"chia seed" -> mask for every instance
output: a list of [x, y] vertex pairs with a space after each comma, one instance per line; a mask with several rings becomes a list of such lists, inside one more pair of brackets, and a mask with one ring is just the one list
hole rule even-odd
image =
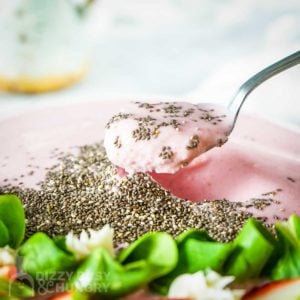
[[189, 151], [190, 150], [198, 147], [200, 140], [199, 141], [199, 137], [198, 135], [194, 135], [190, 138], [189, 143], [186, 147]]
[[166, 159], [170, 159], [172, 158], [174, 154], [171, 149], [172, 148], [168, 146], [164, 146], [162, 149], [162, 150], [159, 155], [159, 157], [160, 157], [165, 160]]
[[127, 119], [132, 115], [130, 114], [123, 113], [119, 113], [115, 115], [108, 121], [107, 125], [106, 123], [106, 128], [109, 129], [111, 125], [112, 124], [116, 122], [122, 120]]
[[188, 109], [183, 112], [183, 116], [185, 117], [189, 116], [195, 112], [195, 109], [191, 108], [192, 109]]
[[122, 147], [122, 144], [119, 136], [118, 135], [115, 139], [114, 143], [115, 147], [120, 148]]
[[[280, 205], [281, 203], [282, 202], [273, 198], [253, 198], [244, 204], [245, 209], [246, 208], [248, 208], [252, 207], [258, 210], [262, 211], [266, 208], [272, 205]], [[275, 196], [276, 194], [272, 193], [274, 192], [269, 192], [262, 195], [268, 195]]]
[[141, 108], [149, 109], [153, 109], [154, 107], [154, 105], [152, 104], [146, 103], [136, 102], [134, 103], [139, 104], [137, 105]]
[[134, 141], [145, 140], [150, 140], [151, 138], [151, 129], [147, 127], [141, 126], [140, 125], [137, 129], [133, 130], [132, 135], [132, 137], [136, 140]]
[[294, 183], [296, 182], [296, 180], [290, 177], [287, 177], [287, 181], [288, 180]]
[[138, 173], [128, 176], [120, 177], [115, 168], [108, 159], [102, 144], [81, 146], [78, 155], [66, 154], [60, 158], [60, 164], [52, 167], [47, 173], [44, 181], [40, 183], [39, 189], [30, 189], [19, 186], [0, 187], [0, 193], [15, 193], [20, 197], [24, 205], [27, 221], [27, 237], [38, 231], [42, 231], [52, 236], [66, 234], [71, 231], [78, 234], [83, 229], [93, 228], [98, 229], [109, 223], [115, 231], [115, 244], [128, 243], [133, 241], [143, 234], [150, 231], [163, 231], [168, 232], [174, 236], [190, 228], [205, 228], [211, 236], [217, 240], [224, 242], [234, 239], [246, 220], [251, 214], [244, 210], [241, 203], [224, 200], [207, 201], [198, 203], [172, 196], [170, 192], [164, 189], [146, 174]]
[[183, 107], [172, 104], [170, 104], [170, 105], [163, 107], [164, 112], [168, 114], [175, 114], [179, 113], [182, 109], [182, 108]]

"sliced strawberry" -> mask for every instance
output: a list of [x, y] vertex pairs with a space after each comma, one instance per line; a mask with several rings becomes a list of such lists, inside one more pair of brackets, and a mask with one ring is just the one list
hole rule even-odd
[[50, 299], [55, 300], [72, 300], [72, 292], [68, 291], [68, 292], [61, 293], [57, 295]]
[[164, 297], [156, 295], [151, 294], [148, 290], [142, 289], [141, 289], [122, 298], [124, 300], [193, 300], [189, 298], [172, 298]]
[[14, 281], [16, 278], [17, 274], [17, 270], [16, 266], [12, 265], [8, 265], [6, 266], [0, 267], [0, 278], [2, 278], [6, 279], [10, 281]]
[[300, 299], [300, 278], [296, 278], [294, 279], [290, 279], [272, 282], [264, 285], [251, 291], [244, 296], [241, 300], [295, 300]]
[[[133, 299], [146, 300], [190, 300], [192, 299], [184, 298], [162, 298], [155, 296], [151, 296], [147, 295], [147, 296], [135, 298], [131, 298]], [[72, 300], [72, 292], [66, 292], [59, 294], [50, 299], [52, 300]], [[128, 296], [128, 298], [124, 298], [129, 300], [131, 299], [130, 297], [132, 296]], [[287, 300], [286, 298], [285, 300]]]

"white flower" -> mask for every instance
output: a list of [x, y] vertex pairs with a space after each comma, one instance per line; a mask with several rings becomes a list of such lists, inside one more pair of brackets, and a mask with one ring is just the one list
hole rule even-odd
[[177, 277], [172, 283], [169, 290], [168, 297], [171, 298], [187, 298], [193, 300], [235, 300], [241, 299], [244, 293], [243, 290], [232, 290], [225, 287], [229, 284], [234, 280], [234, 276], [226, 276], [222, 277], [217, 273], [211, 270], [209, 270], [205, 273], [201, 271], [193, 274], [184, 274]]
[[71, 232], [66, 236], [66, 244], [67, 248], [70, 252], [74, 253], [77, 259], [81, 260], [88, 256], [93, 250], [100, 247], [104, 248], [114, 257], [113, 238], [113, 229], [109, 225], [105, 225], [103, 228], [97, 231], [95, 230], [89, 229], [88, 232], [84, 230], [81, 233], [79, 237], [78, 237]]
[[3, 248], [0, 248], [0, 267], [6, 266], [9, 265], [14, 265], [15, 263], [15, 251], [9, 247], [7, 246]]

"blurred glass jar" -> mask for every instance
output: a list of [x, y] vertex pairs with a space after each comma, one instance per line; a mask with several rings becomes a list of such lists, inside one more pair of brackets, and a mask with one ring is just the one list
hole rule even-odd
[[0, 0], [0, 88], [4, 90], [27, 93], [35, 93], [56, 90], [72, 84], [82, 78], [88, 69], [90, 52], [90, 42], [86, 33], [87, 29], [89, 10], [93, 1], [94, 0]]

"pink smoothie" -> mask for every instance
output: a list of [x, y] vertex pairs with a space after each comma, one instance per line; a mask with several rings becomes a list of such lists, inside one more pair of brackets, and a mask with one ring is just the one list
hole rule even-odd
[[227, 143], [220, 148], [213, 149], [203, 154], [193, 161], [191, 165], [174, 174], [160, 174], [152, 173], [151, 176], [164, 187], [177, 196], [195, 201], [199, 201], [225, 198], [233, 201], [250, 202], [254, 199], [268, 199], [274, 203], [263, 210], [255, 209], [249, 205], [249, 209], [257, 216], [268, 217], [269, 222], [275, 222], [277, 217], [284, 218], [293, 213], [300, 213], [300, 134], [288, 130], [264, 120], [241, 115]]
[[180, 102], [171, 102], [149, 103], [133, 102], [123, 106], [120, 112], [112, 118], [106, 126], [104, 144], [108, 157], [115, 165], [124, 168], [128, 173], [154, 171], [158, 173], [174, 173], [186, 166], [197, 156], [216, 146], [222, 146], [227, 140], [227, 135], [231, 132], [232, 119], [228, 111], [224, 108], [220, 106], [209, 104], [203, 104], [195, 105], [190, 103]]
[[[249, 207], [253, 212], [255, 216], [266, 216], [270, 221], [274, 221], [274, 217], [286, 218], [293, 212], [300, 214], [300, 134], [286, 129], [256, 117], [241, 115], [236, 126], [226, 144], [219, 148], [215, 148], [201, 155], [187, 167], [174, 174], [160, 174], [152, 173], [153, 178], [178, 196], [195, 201], [219, 199], [225, 198], [232, 201], [241, 201], [246, 202], [254, 198], [274, 199], [274, 203], [262, 211]], [[76, 105], [60, 108], [52, 108], [26, 114], [6, 120], [0, 122], [0, 187], [8, 184], [36, 188], [39, 181], [43, 180], [48, 168], [59, 162], [58, 158], [61, 152], [72, 152], [77, 151], [77, 146], [99, 142], [104, 139], [104, 127], [111, 117], [119, 111], [120, 103], [113, 102], [109, 103], [92, 103]]]

